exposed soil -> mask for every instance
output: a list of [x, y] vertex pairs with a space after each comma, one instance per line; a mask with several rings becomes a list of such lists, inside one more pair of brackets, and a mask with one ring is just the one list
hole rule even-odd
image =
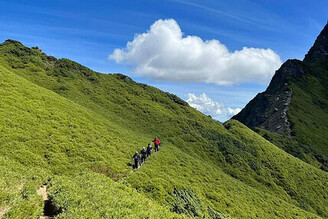
[[54, 205], [51, 200], [49, 200], [47, 192], [47, 188], [46, 185], [42, 185], [37, 191], [37, 194], [41, 196], [44, 201], [44, 207], [43, 216], [40, 217], [40, 219], [52, 219], [57, 215], [60, 213]]
[[1, 208], [0, 211], [0, 218], [1, 218], [8, 212], [10, 208], [8, 207], [4, 207], [6, 208]]

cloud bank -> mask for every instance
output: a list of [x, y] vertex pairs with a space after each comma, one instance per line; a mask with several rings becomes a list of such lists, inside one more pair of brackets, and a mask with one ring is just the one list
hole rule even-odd
[[220, 103], [216, 102], [211, 99], [204, 93], [202, 94], [198, 97], [194, 94], [190, 93], [188, 95], [187, 93], [188, 98], [186, 101], [190, 106], [205, 114], [210, 115], [214, 117], [222, 114], [222, 110], [224, 106], [222, 103]]
[[235, 108], [227, 107], [222, 103], [221, 103], [214, 101], [210, 98], [204, 93], [199, 96], [196, 96], [196, 95], [192, 93], [188, 93], [186, 102], [192, 107], [205, 114], [211, 116], [215, 119], [222, 121], [224, 121], [239, 113], [242, 110], [239, 108]]
[[227, 109], [230, 116], [233, 116], [239, 113], [241, 110], [240, 108], [235, 108], [235, 109], [228, 107], [228, 109]]
[[127, 43], [125, 48], [119, 49], [115, 49], [109, 58], [120, 64], [129, 65], [135, 74], [159, 81], [188, 82], [199, 82], [212, 83], [220, 85], [230, 85], [250, 82], [261, 83], [265, 83], [270, 80], [275, 70], [279, 68], [282, 62], [278, 54], [270, 49], [250, 48], [244, 47], [243, 49], [232, 52], [224, 45], [217, 40], [203, 41], [200, 37], [194, 36], [184, 36], [177, 22], [172, 19], [166, 20], [159, 20], [154, 23], [146, 33], [138, 34], [135, 36], [133, 41]]

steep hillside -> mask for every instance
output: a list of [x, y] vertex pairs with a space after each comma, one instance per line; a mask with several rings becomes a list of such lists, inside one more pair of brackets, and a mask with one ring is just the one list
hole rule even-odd
[[[117, 179], [117, 172], [130, 172], [125, 163], [129, 161], [129, 156], [124, 156], [128, 147], [133, 147], [133, 142], [124, 144], [120, 141], [127, 135], [102, 117], [85, 108], [70, 101], [50, 91], [37, 86], [0, 67], [1, 80], [0, 84], [1, 102], [0, 115], [1, 119], [0, 158], [1, 166], [0, 183], [1, 187], [0, 200], [2, 210], [6, 209], [8, 218], [34, 218], [43, 213], [43, 205], [41, 197], [36, 194], [36, 189], [44, 183], [49, 183], [51, 191], [61, 186], [61, 191], [54, 194], [50, 193], [50, 197], [62, 212], [62, 216], [93, 216], [93, 218], [99, 218], [105, 215], [123, 215], [127, 217], [133, 216], [168, 217], [173, 216], [169, 211], [161, 207], [129, 188], [113, 181], [111, 178]], [[92, 185], [96, 178], [98, 184], [93, 186], [95, 190], [88, 191], [78, 184], [82, 182], [85, 187]], [[71, 185], [70, 194], [66, 196], [60, 195], [66, 191], [64, 182]], [[97, 201], [97, 205], [89, 205], [88, 200], [92, 197], [91, 201]], [[112, 178], [106, 177], [91, 171], [104, 173]], [[105, 206], [111, 205], [110, 208], [99, 209], [100, 205]], [[114, 213], [112, 208], [121, 210]], [[121, 148], [116, 146], [122, 144]], [[122, 158], [122, 162], [117, 161]], [[82, 199], [84, 204], [80, 204]], [[69, 208], [75, 204], [74, 208]]]
[[[146, 85], [137, 83], [123, 75], [108, 75], [97, 73], [68, 59], [57, 59], [47, 55], [37, 48], [28, 48], [16, 41], [9, 40], [0, 45], [0, 115], [1, 121], [0, 155], [1, 169], [0, 180], [1, 189], [0, 198], [0, 210], [6, 212], [6, 216], [12, 218], [27, 217], [34, 218], [42, 213], [42, 200], [36, 193], [36, 189], [46, 182], [51, 203], [58, 209], [59, 218], [85, 217], [168, 218], [178, 217], [223, 218], [230, 216], [236, 218], [273, 218], [277, 217], [290, 218], [316, 218], [328, 216], [328, 201], [326, 192], [328, 187], [328, 174], [301, 161], [286, 153], [236, 121], [230, 121], [224, 125], [211, 119], [190, 107], [182, 100], [175, 96]], [[132, 154], [150, 141], [154, 136], [158, 136], [163, 142], [160, 152], [155, 154], [138, 170], [132, 171], [129, 165]]]
[[269, 86], [265, 92], [259, 94], [237, 115], [233, 118], [238, 120], [253, 129], [257, 127], [260, 133], [264, 133], [260, 129], [268, 130], [265, 134], [267, 139], [277, 139], [277, 135], [271, 133], [276, 133], [280, 134], [279, 141], [275, 141], [276, 144], [295, 156], [324, 170], [328, 171], [328, 140], [324, 137], [328, 132], [328, 113], [327, 109], [328, 103], [328, 37], [328, 26], [327, 24], [318, 37], [314, 45], [305, 57], [304, 61], [294, 60], [289, 60], [281, 66], [274, 76]]

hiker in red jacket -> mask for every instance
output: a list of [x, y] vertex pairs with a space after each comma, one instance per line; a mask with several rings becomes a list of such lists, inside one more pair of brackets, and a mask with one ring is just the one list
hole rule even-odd
[[155, 138], [152, 142], [154, 143], [155, 151], [156, 152], [160, 151], [159, 150], [160, 141], [156, 136]]

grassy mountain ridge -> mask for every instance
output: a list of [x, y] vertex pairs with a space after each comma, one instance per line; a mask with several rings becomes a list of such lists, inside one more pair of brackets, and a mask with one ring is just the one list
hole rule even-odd
[[[7, 41], [0, 46], [1, 98], [1, 118], [6, 118], [1, 127], [2, 133], [0, 147], [0, 155], [13, 162], [17, 162], [29, 167], [32, 175], [40, 172], [32, 168], [41, 168], [45, 173], [38, 177], [27, 179], [35, 188], [50, 178], [49, 193], [56, 206], [64, 211], [58, 216], [65, 218], [91, 215], [108, 216], [165, 218], [181, 216], [190, 217], [207, 217], [218, 218], [228, 216], [239, 218], [297, 217], [308, 218], [324, 217], [328, 215], [326, 193], [328, 174], [312, 167], [282, 151], [236, 121], [230, 121], [223, 125], [194, 110], [177, 97], [152, 87], [134, 82], [126, 76], [100, 74], [67, 59], [58, 59], [46, 55], [37, 48], [28, 48], [16, 41]], [[154, 136], [159, 136], [163, 142], [161, 151], [150, 158], [142, 168], [132, 173], [128, 164], [134, 151], [146, 145]], [[1, 202], [12, 208], [7, 215], [12, 217], [17, 216], [20, 201]], [[126, 207], [120, 212], [115, 205], [112, 209], [110, 203], [117, 203], [118, 197], [124, 197], [122, 200]], [[14, 189], [1, 195], [5, 199], [13, 194], [19, 194], [19, 189]], [[42, 202], [35, 210], [34, 215], [41, 213]], [[19, 185], [13, 171], [12, 184]], [[1, 183], [5, 180], [4, 175], [0, 175]]]
[[[120, 142], [115, 142], [119, 135], [116, 131], [108, 130], [109, 135], [103, 132], [111, 126], [105, 119], [76, 104], [45, 89], [39, 87], [2, 68], [1, 69], [1, 91], [2, 97], [1, 118], [6, 118], [1, 125], [1, 130], [4, 134], [1, 138], [1, 150], [2, 166], [9, 167], [4, 169], [5, 173], [1, 175], [1, 182], [5, 183], [2, 193], [1, 205], [11, 207], [7, 217], [18, 218], [33, 217], [42, 213], [43, 204], [40, 197], [35, 194], [36, 188], [50, 179], [57, 179], [62, 174], [69, 176], [78, 172], [89, 170], [100, 170], [115, 179], [115, 171], [126, 169], [124, 162], [111, 162], [114, 157], [121, 157], [119, 148], [112, 149]], [[129, 207], [130, 211], [136, 208], [144, 210], [139, 213], [143, 215], [152, 215], [152, 217], [170, 217], [170, 213], [143, 197], [124, 188], [113, 182], [110, 178], [106, 177], [111, 189], [117, 187], [117, 197], [110, 196], [105, 199], [109, 203], [117, 203], [118, 198], [127, 203], [134, 198], [139, 200], [135, 205]], [[156, 214], [150, 212], [142, 207], [145, 203], [157, 209]], [[96, 218], [96, 213], [100, 214], [96, 208], [87, 207]], [[80, 180], [85, 183], [89, 180], [87, 176]], [[124, 212], [125, 217], [129, 216], [130, 212]], [[66, 208], [66, 203], [58, 207]], [[91, 141], [96, 147], [89, 146]], [[102, 210], [107, 214], [111, 211]], [[76, 183], [78, 179], [71, 180]], [[126, 157], [125, 162], [130, 161]], [[11, 189], [5, 185], [11, 185]], [[78, 188], [78, 192], [84, 191]], [[104, 138], [106, 144], [102, 143]], [[27, 193], [25, 197], [25, 186]], [[101, 167], [111, 167], [106, 169]], [[52, 197], [57, 199], [57, 195]], [[79, 216], [83, 216], [80, 211]], [[131, 216], [136, 213], [131, 212]]]
[[[328, 140], [324, 137], [328, 132], [328, 113], [327, 109], [328, 105], [328, 60], [327, 56], [328, 52], [328, 23], [319, 35], [303, 61], [297, 60], [287, 60], [276, 73], [266, 91], [260, 93], [252, 100], [247, 105], [239, 114], [233, 117], [253, 129], [258, 128], [271, 132], [259, 131], [265, 137], [274, 141], [276, 144], [287, 152], [323, 170], [328, 171]], [[277, 132], [280, 136], [276, 135]]]
[[323, 59], [310, 65], [312, 69], [305, 78], [292, 85], [295, 94], [291, 104], [289, 115], [290, 115], [296, 139], [311, 146], [315, 150], [328, 157], [328, 143], [327, 139], [323, 137], [328, 131], [328, 113], [327, 109], [328, 103], [328, 59]]

